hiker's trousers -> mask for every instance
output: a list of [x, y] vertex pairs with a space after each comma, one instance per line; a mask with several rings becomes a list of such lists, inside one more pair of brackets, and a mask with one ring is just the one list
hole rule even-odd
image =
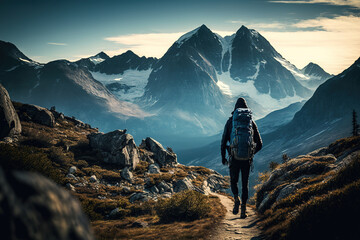
[[241, 198], [242, 204], [246, 204], [246, 203], [248, 199], [248, 183], [250, 168], [250, 161], [240, 161], [232, 160], [229, 167], [230, 173], [231, 189], [234, 196], [234, 197], [239, 195], [238, 185], [240, 170], [241, 172], [242, 192]]

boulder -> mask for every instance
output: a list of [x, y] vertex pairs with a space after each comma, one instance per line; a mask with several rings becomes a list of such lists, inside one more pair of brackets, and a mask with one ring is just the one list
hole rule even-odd
[[20, 109], [21, 114], [20, 116], [22, 120], [27, 121], [32, 121], [32, 122], [51, 127], [55, 127], [55, 119], [51, 111], [50, 111], [45, 108], [35, 105], [27, 104], [23, 104]]
[[128, 167], [135, 169], [139, 161], [139, 153], [137, 147], [133, 138], [130, 134], [126, 134], [124, 130], [116, 130], [107, 134], [101, 133], [95, 133], [88, 135], [89, 142], [91, 147], [100, 151], [102, 155], [105, 162], [116, 164], [120, 166], [121, 168]]
[[92, 175], [89, 179], [90, 182], [98, 182], [97, 177], [94, 175]]
[[174, 190], [175, 192], [179, 192], [187, 190], [193, 190], [194, 188], [193, 184], [191, 182], [188, 178], [183, 178], [185, 179], [179, 180], [176, 182], [175, 182], [174, 186]]
[[132, 182], [133, 176], [133, 175], [130, 171], [128, 167], [125, 167], [121, 172], [121, 174], [120, 174], [122, 178], [130, 182]]
[[175, 153], [171, 151], [165, 149], [160, 143], [153, 139], [149, 137], [142, 141], [141, 146], [154, 153], [153, 157], [155, 161], [160, 167], [171, 166], [171, 167], [177, 164], [177, 157]]
[[148, 227], [148, 223], [147, 223], [143, 221], [138, 220], [138, 221], [133, 222], [133, 225], [132, 223], [131, 227], [138, 228], [143, 228]]
[[77, 170], [76, 166], [72, 166], [71, 168], [70, 166], [69, 173], [70, 174], [74, 174]]
[[0, 84], [0, 139], [7, 137], [12, 137], [17, 135], [21, 133], [21, 124], [18, 116], [11, 101], [8, 93], [6, 89]]
[[164, 181], [161, 181], [157, 186], [158, 189], [160, 193], [168, 192], [172, 192], [173, 191], [171, 187], [171, 186]]
[[149, 169], [148, 172], [152, 174], [156, 174], [160, 173], [160, 170], [158, 165], [156, 164], [150, 164], [148, 168]]
[[6, 239], [39, 239], [82, 240], [94, 238], [88, 219], [82, 211], [80, 203], [67, 191], [48, 179], [36, 173], [14, 171], [5, 174], [0, 167], [0, 219], [2, 219], [1, 235]]
[[129, 200], [132, 203], [136, 201], [140, 201], [144, 202], [149, 200], [148, 195], [146, 192], [138, 192], [131, 194]]

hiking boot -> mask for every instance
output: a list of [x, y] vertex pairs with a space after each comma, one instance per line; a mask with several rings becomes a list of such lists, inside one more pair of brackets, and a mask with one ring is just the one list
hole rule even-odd
[[241, 211], [240, 218], [244, 219], [245, 218], [247, 217], [246, 212], [246, 204], [242, 204], [241, 207]]
[[240, 199], [239, 198], [235, 198], [234, 206], [233, 210], [233, 214], [235, 215], [239, 213]]

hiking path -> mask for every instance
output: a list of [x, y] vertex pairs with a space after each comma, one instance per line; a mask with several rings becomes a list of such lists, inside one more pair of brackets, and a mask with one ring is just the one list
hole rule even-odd
[[251, 207], [247, 207], [247, 216], [244, 220], [240, 218], [240, 213], [234, 216], [232, 212], [233, 208], [233, 201], [229, 197], [215, 193], [210, 194], [217, 196], [226, 209], [226, 214], [224, 218], [220, 224], [216, 228], [213, 234], [208, 238], [211, 240], [259, 240], [263, 239], [261, 236], [261, 231], [258, 223], [259, 220], [255, 212]]

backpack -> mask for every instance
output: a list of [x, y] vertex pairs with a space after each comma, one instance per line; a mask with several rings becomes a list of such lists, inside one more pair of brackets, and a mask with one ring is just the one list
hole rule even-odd
[[252, 121], [252, 113], [250, 109], [246, 108], [238, 108], [233, 112], [232, 123], [232, 128], [230, 138], [230, 154], [234, 160], [249, 160], [253, 158], [255, 149], [255, 143], [253, 139], [254, 133]]

